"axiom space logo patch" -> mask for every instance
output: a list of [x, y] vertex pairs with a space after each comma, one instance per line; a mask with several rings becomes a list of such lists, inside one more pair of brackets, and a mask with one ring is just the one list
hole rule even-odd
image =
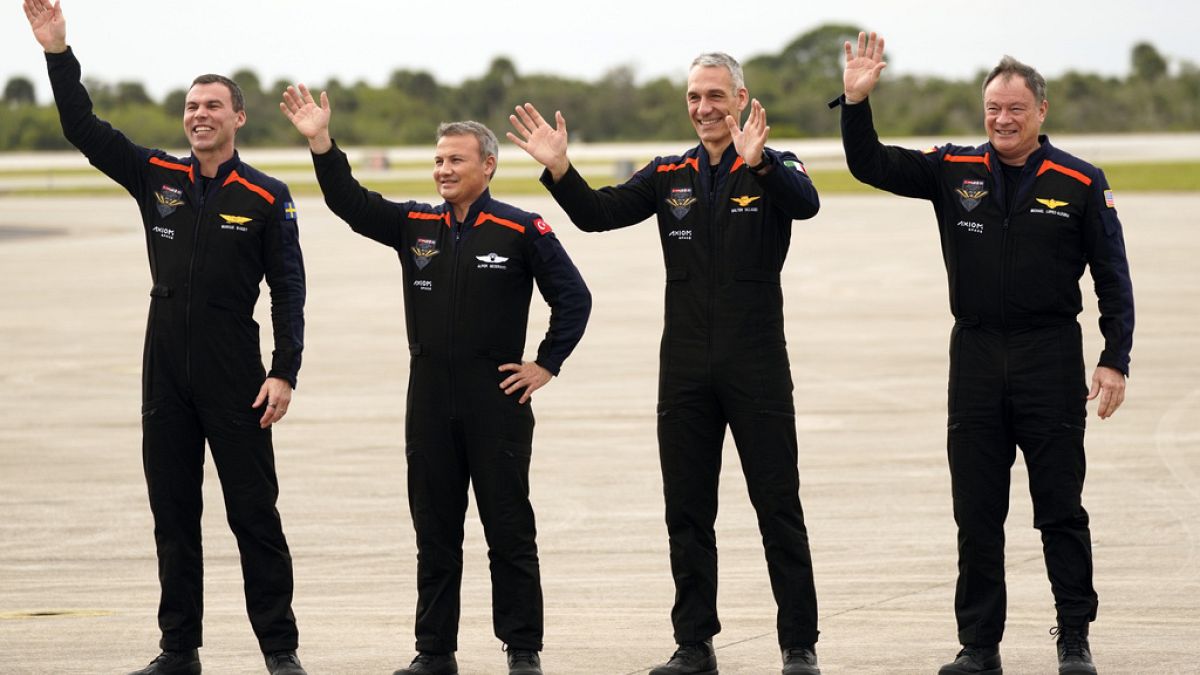
[[419, 270], [423, 270], [439, 252], [436, 246], [436, 239], [417, 238], [415, 243], [410, 249], [413, 255], [413, 260]]
[[672, 215], [678, 220], [682, 220], [688, 213], [691, 207], [697, 200], [692, 194], [692, 188], [673, 188], [665, 201], [670, 207]]
[[156, 202], [156, 208], [160, 216], [164, 218], [173, 213], [178, 207], [184, 205], [183, 191], [167, 185], [163, 185], [160, 191], [155, 193]]
[[964, 179], [960, 188], [956, 189], [960, 203], [968, 212], [976, 208], [983, 198], [990, 193], [985, 189], [986, 184], [984, 180], [976, 179]]

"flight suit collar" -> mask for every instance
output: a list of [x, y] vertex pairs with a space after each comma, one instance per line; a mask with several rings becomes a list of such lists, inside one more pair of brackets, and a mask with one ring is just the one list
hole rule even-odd
[[[219, 166], [215, 176], [208, 180], [208, 188], [207, 192], [199, 196], [203, 198], [219, 189], [224, 185], [229, 175], [241, 164], [239, 155], [235, 148], [233, 155]], [[193, 155], [189, 155], [187, 159], [190, 169], [195, 191], [199, 194], [206, 180], [201, 174], [201, 166], [199, 160]]]
[[716, 175], [717, 179], [715, 185], [711, 184], [710, 178], [713, 174], [710, 165], [710, 158], [704, 145], [700, 144], [697, 149], [698, 164], [697, 169], [699, 181], [703, 191], [707, 193], [720, 190], [738, 157], [734, 144], [730, 142], [723, 152], [717, 167]]
[[[1036, 177], [1036, 172], [1043, 161], [1054, 149], [1049, 140], [1048, 135], [1040, 134], [1038, 138], [1039, 146], [1027, 159], [1021, 170], [1021, 178], [1017, 185], [1017, 192], [1015, 197], [1020, 198], [1032, 184], [1032, 179]], [[995, 162], [994, 167], [988, 167], [993, 177], [992, 197], [1000, 205], [1003, 212], [1007, 212], [1008, 199], [1006, 193], [1006, 187], [1001, 162], [990, 142], [984, 144], [985, 151]]]
[[444, 202], [443, 206], [450, 219], [451, 223], [468, 226], [473, 226], [477, 220], [480, 212], [491, 202], [490, 188], [486, 188], [469, 208], [467, 215], [463, 223], [457, 223], [454, 213], [453, 206], [448, 202]]

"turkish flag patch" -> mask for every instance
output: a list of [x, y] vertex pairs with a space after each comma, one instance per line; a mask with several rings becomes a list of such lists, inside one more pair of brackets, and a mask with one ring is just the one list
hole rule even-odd
[[540, 234], [545, 235], [551, 233], [552, 229], [549, 224], [545, 222], [542, 218], [538, 218], [534, 220], [533, 224], [537, 230]]

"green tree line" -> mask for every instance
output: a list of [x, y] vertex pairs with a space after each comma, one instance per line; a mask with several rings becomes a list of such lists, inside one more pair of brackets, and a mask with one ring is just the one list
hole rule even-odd
[[[433, 130], [442, 120], [476, 119], [501, 132], [508, 128], [507, 117], [515, 104], [531, 100], [543, 110], [564, 110], [574, 141], [600, 142], [684, 139], [694, 134], [684, 110], [684, 83], [661, 77], [639, 84], [631, 67], [618, 67], [592, 82], [551, 75], [519, 73], [509, 57], [495, 57], [482, 75], [455, 86], [441, 83], [429, 72], [406, 69], [394, 70], [385, 86], [331, 80], [312, 90], [328, 90], [335, 109], [333, 132], [343, 145], [403, 145], [431, 143]], [[1131, 50], [1129, 75], [1121, 78], [1072, 71], [1047, 82], [1051, 108], [1046, 130], [1078, 132], [1200, 131], [1200, 66], [1184, 61], [1172, 72], [1165, 57], [1152, 44], [1140, 43]], [[839, 116], [827, 109], [826, 103], [841, 92], [842, 43], [857, 36], [858, 26], [829, 23], [799, 36], [777, 53], [756, 56], [743, 61], [748, 88], [768, 108], [773, 137], [828, 137], [838, 135]], [[886, 135], [976, 135], [981, 127], [980, 72], [968, 82], [910, 75], [884, 77], [873, 101], [880, 133]], [[118, 128], [133, 131], [138, 142], [153, 147], [178, 147], [183, 141], [180, 125], [186, 89], [173, 90], [160, 101], [153, 100], [140, 83], [86, 81], [98, 114]], [[53, 105], [36, 105], [36, 83], [19, 75], [6, 82], [0, 107], [0, 151], [67, 149]], [[244, 69], [231, 74], [244, 90], [250, 118], [238, 137], [242, 145], [295, 146], [302, 141], [276, 109], [285, 81], [265, 87], [253, 70]]]

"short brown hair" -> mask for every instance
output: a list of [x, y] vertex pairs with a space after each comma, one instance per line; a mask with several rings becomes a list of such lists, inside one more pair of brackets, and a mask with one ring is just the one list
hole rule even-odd
[[207, 84], [218, 83], [227, 87], [230, 92], [233, 111], [238, 112], [243, 111], [245, 107], [244, 97], [239, 85], [230, 78], [216, 74], [206, 74], [196, 77], [193, 81], [191, 87], [198, 85]]

